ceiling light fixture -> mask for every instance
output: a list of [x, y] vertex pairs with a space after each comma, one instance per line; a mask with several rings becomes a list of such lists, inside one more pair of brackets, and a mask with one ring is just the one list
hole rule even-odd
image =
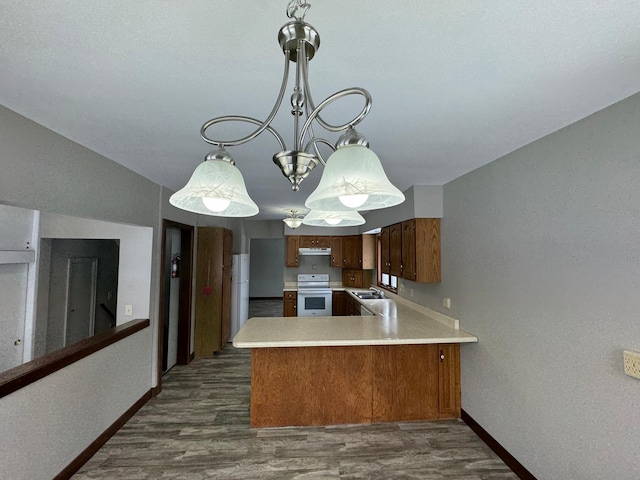
[[231, 217], [247, 217], [255, 215], [259, 212], [258, 207], [248, 195], [244, 181], [240, 171], [236, 168], [233, 160], [223, 146], [205, 156], [205, 161], [197, 167], [186, 186], [172, 195], [169, 200], [171, 204], [181, 209], [201, 214]]
[[361, 225], [365, 223], [365, 219], [356, 211], [331, 211], [311, 210], [304, 218], [302, 222], [303, 224], [312, 226], [329, 227], [344, 227]]
[[302, 225], [303, 221], [303, 217], [298, 216], [296, 210], [285, 210], [286, 212], [290, 212], [288, 217], [283, 219], [283, 222], [289, 227], [293, 229], [297, 228]]
[[[298, 0], [291, 0], [287, 8], [287, 16], [292, 20], [281, 27], [277, 37], [285, 57], [284, 72], [280, 91], [272, 111], [264, 121], [247, 116], [231, 115], [216, 117], [204, 123], [200, 132], [204, 141], [217, 147], [196, 170], [186, 186], [171, 197], [170, 202], [177, 207], [198, 213], [222, 216], [251, 216], [258, 213], [257, 207], [248, 195], [242, 177], [225, 149], [249, 142], [265, 131], [271, 133], [280, 145], [280, 151], [273, 156], [273, 161], [290, 181], [294, 192], [299, 189], [300, 184], [320, 162], [326, 167], [318, 187], [308, 198], [305, 204], [308, 208], [326, 210], [369, 210], [389, 207], [404, 202], [404, 196], [387, 178], [379, 159], [368, 147], [368, 141], [354, 129], [368, 115], [372, 102], [371, 96], [365, 89], [357, 87], [341, 90], [328, 97], [316, 106], [312, 98], [308, 78], [308, 64], [319, 48], [320, 38], [316, 30], [303, 20], [311, 4]], [[280, 134], [270, 125], [281, 106], [289, 79], [289, 62], [296, 62], [295, 81], [291, 101], [294, 129], [293, 149], [289, 150]], [[331, 125], [320, 116], [321, 110], [335, 101], [351, 95], [361, 95], [365, 102], [362, 111], [353, 119], [342, 125]], [[207, 135], [207, 129], [224, 122], [243, 122], [259, 126], [245, 137], [233, 140], [214, 139]], [[220, 180], [213, 178], [207, 165], [211, 160], [215, 162], [226, 161], [234, 168], [217, 166], [230, 178], [233, 169], [234, 182], [226, 189], [221, 189]], [[313, 130], [314, 121], [329, 132], [345, 132], [335, 145], [325, 139], [315, 136]], [[325, 163], [317, 144], [327, 144], [334, 152]], [[227, 161], [216, 158], [222, 155]], [[226, 199], [229, 203], [225, 209]]]

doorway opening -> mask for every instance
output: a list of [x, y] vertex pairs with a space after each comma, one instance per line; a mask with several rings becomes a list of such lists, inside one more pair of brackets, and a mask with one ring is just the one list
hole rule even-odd
[[161, 377], [175, 365], [187, 365], [191, 360], [191, 311], [194, 234], [194, 227], [169, 220], [163, 220], [162, 235], [162, 255], [159, 329], [158, 334], [158, 393], [161, 388]]

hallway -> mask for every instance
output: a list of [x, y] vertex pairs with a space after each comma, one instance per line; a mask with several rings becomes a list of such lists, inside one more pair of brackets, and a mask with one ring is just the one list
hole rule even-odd
[[249, 430], [250, 355], [248, 350], [238, 350], [230, 346], [213, 359], [197, 359], [188, 366], [176, 366], [164, 377], [162, 393], [149, 401], [72, 479], [77, 480], [100, 479], [174, 479], [193, 480], [216, 479], [415, 479], [514, 480], [518, 479], [462, 421], [416, 422], [320, 427], [265, 429]]

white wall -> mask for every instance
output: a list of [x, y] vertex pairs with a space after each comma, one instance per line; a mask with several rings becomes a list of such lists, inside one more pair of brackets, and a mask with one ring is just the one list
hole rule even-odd
[[284, 238], [268, 239], [264, 239], [252, 238], [250, 244], [249, 298], [256, 298], [282, 297], [284, 284], [283, 275], [285, 242]]
[[479, 343], [462, 347], [462, 407], [539, 479], [598, 479], [634, 480], [640, 478], [640, 381], [623, 374], [622, 350], [640, 348], [640, 93], [529, 145], [444, 186], [442, 284], [430, 286], [406, 282], [419, 302], [443, 312], [441, 297], [451, 297], [453, 309], [446, 312], [459, 319], [462, 328], [478, 336]]
[[19, 390], [1, 399], [0, 418], [0, 437], [2, 441], [0, 452], [1, 477], [13, 480], [50, 480], [73, 460], [88, 445], [149, 390], [149, 371], [151, 365], [148, 347], [151, 340], [151, 330], [147, 328], [127, 338]]
[[[158, 244], [160, 219], [164, 209], [159, 186], [127, 169], [5, 108], [0, 106], [0, 203], [57, 214], [142, 226], [139, 239], [146, 245], [145, 251], [125, 254], [121, 249], [121, 262], [140, 266], [119, 279], [123, 297], [119, 297], [119, 306], [131, 302], [134, 306], [134, 316], [150, 318], [151, 327], [124, 341], [107, 348], [0, 400], [0, 436], [3, 440], [1, 455], [2, 472], [10, 472], [14, 479], [48, 479], [53, 477], [156, 383], [157, 337], [157, 318], [159, 287], [158, 268], [160, 261]], [[41, 232], [43, 236], [67, 236], [75, 227], [61, 229], [45, 219], [49, 233]], [[126, 288], [133, 289], [131, 296], [125, 292]]]

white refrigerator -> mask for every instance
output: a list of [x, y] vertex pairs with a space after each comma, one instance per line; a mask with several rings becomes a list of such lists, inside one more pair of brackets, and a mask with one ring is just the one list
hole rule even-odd
[[231, 338], [234, 337], [248, 318], [249, 304], [249, 254], [233, 254], [232, 275], [231, 318]]

